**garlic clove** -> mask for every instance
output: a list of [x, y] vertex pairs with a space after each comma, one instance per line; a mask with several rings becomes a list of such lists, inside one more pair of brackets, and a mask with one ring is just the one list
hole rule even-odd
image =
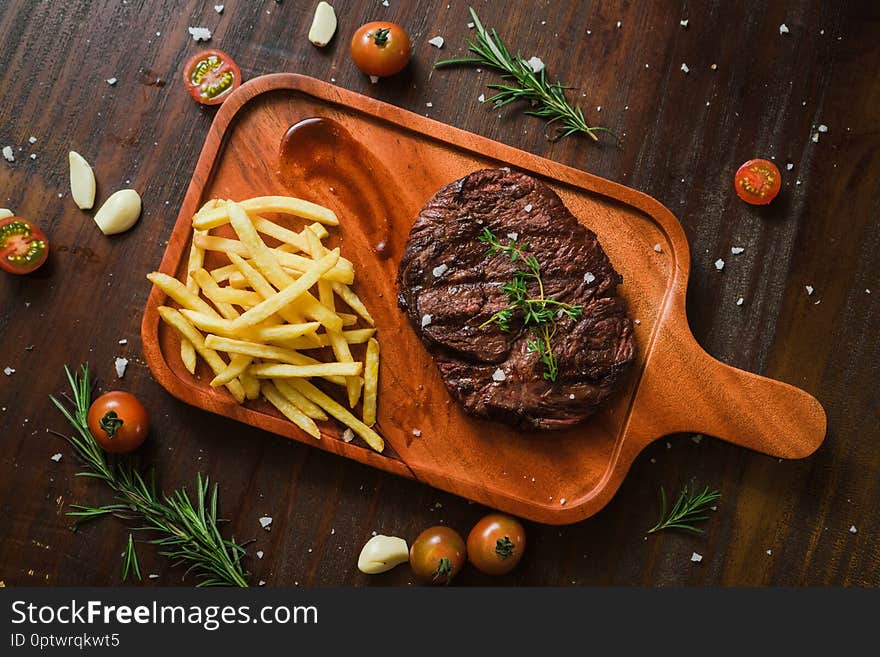
[[72, 196], [77, 206], [81, 209], [92, 209], [94, 202], [96, 187], [96, 180], [92, 169], [88, 162], [79, 154], [74, 151], [69, 151], [70, 181]]
[[0, 220], [10, 217], [14, 216], [13, 212], [5, 208], [0, 208]]
[[137, 222], [141, 212], [141, 198], [135, 190], [125, 189], [116, 192], [108, 198], [94, 216], [94, 220], [105, 235], [112, 235], [127, 231]]
[[397, 537], [391, 537], [383, 535], [378, 535], [371, 538], [364, 546], [358, 559], [358, 569], [362, 572], [368, 574], [376, 574], [388, 571], [400, 564], [409, 561], [409, 551], [405, 540]]
[[332, 6], [328, 3], [322, 0], [316, 7], [315, 13], [308, 37], [309, 41], [316, 46], [323, 47], [329, 43], [334, 35], [337, 28], [337, 20], [335, 12]]

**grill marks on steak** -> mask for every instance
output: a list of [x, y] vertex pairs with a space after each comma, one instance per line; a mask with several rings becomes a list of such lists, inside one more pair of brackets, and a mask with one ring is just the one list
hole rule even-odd
[[[451, 394], [474, 416], [504, 421], [520, 428], [557, 429], [568, 427], [591, 415], [614, 390], [622, 372], [635, 358], [635, 345], [625, 303], [615, 292], [620, 280], [594, 234], [580, 224], [550, 188], [531, 177], [504, 169], [479, 170], [440, 189], [422, 210], [411, 230], [398, 272], [399, 303], [434, 359]], [[517, 315], [507, 334], [493, 324], [480, 328], [494, 313], [508, 305], [508, 296], [500, 289], [520, 267], [505, 253], [486, 256], [487, 245], [478, 240], [484, 228], [489, 228], [504, 244], [513, 238], [539, 260], [545, 295], [566, 303], [584, 305], [581, 319], [559, 318], [551, 344], [560, 368], [555, 382], [545, 380], [539, 355], [528, 351], [528, 340], [536, 338]], [[531, 298], [540, 297], [536, 280], [528, 285]]]

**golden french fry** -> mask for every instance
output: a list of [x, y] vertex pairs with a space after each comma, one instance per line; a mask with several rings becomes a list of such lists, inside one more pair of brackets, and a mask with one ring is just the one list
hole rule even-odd
[[289, 379], [290, 385], [311, 401], [319, 406], [332, 416], [350, 428], [358, 435], [374, 450], [381, 453], [384, 449], [384, 441], [378, 434], [338, 403], [313, 385], [303, 379]]
[[[320, 239], [328, 235], [326, 229], [320, 224], [315, 223], [304, 229], [300, 232], [293, 231], [267, 219], [260, 217], [252, 217], [254, 227], [260, 232], [270, 236], [282, 242], [281, 250], [288, 252], [295, 250], [301, 251], [309, 254], [314, 258], [316, 253], [310, 249], [305, 234], [306, 232], [317, 235]], [[294, 246], [294, 250], [289, 248]]]
[[[168, 324], [174, 328], [192, 343], [197, 352], [202, 356], [216, 375], [225, 370], [227, 365], [215, 350], [206, 347], [202, 336], [178, 310], [165, 306], [160, 306], [158, 310], [161, 318]], [[236, 379], [225, 385], [239, 405], [244, 402], [245, 395], [243, 387]]]
[[198, 269], [192, 272], [192, 276], [194, 280], [208, 299], [214, 304], [221, 315], [228, 320], [236, 319], [240, 314], [231, 304], [220, 298], [217, 295], [221, 289], [207, 271], [203, 269]]
[[[180, 311], [198, 328], [216, 334], [254, 341], [276, 342], [284, 340], [291, 341], [316, 331], [321, 325], [317, 322], [310, 322], [295, 324], [268, 325], [262, 324], [243, 331], [236, 332], [232, 330], [231, 321], [202, 314], [186, 309]], [[342, 333], [351, 344], [363, 343], [370, 337], [369, 335], [357, 342], [361, 335], [352, 335], [350, 340], [348, 335], [360, 332], [354, 331], [349, 331]], [[311, 349], [316, 346], [314, 341], [307, 340], [302, 344], [307, 344]], [[363, 329], [362, 331], [374, 332], [374, 329]]]
[[147, 275], [148, 279], [174, 301], [185, 308], [209, 315], [217, 315], [216, 311], [202, 299], [188, 289], [183, 283], [172, 277], [160, 272], [153, 272]]
[[[327, 329], [327, 335], [332, 349], [338, 361], [344, 363], [350, 363], [354, 360], [351, 354], [348, 344], [341, 335], [341, 330], [335, 330]], [[318, 280], [319, 298], [321, 303], [331, 310], [335, 311], [334, 293], [329, 281]], [[357, 405], [361, 392], [360, 377], [347, 377], [346, 384], [349, 405], [352, 409]], [[310, 246], [314, 248], [314, 253], [323, 253], [323, 248], [313, 233], [310, 238]]]
[[[202, 267], [204, 260], [204, 250], [200, 248], [193, 242], [190, 249], [185, 280], [185, 287], [198, 296], [199, 289], [198, 285], [192, 277], [191, 272]], [[196, 354], [195, 349], [192, 344], [186, 338], [181, 338], [180, 349], [181, 359], [185, 367], [191, 374], [195, 374], [196, 362]]]
[[315, 422], [299, 409], [283, 395], [278, 390], [270, 381], [263, 381], [261, 387], [261, 391], [268, 401], [279, 410], [282, 414], [307, 433], [320, 440], [321, 434]]
[[[229, 256], [241, 275], [246, 279], [253, 289], [265, 299], [275, 295], [275, 290], [269, 282], [255, 269], [246, 261], [236, 254], [230, 252]], [[303, 323], [303, 318], [300, 313], [291, 308], [280, 309], [278, 313], [281, 317], [292, 324], [299, 324]]]
[[331, 283], [333, 291], [358, 315], [364, 319], [370, 326], [374, 326], [375, 322], [366, 307], [361, 300], [347, 285], [335, 281]]
[[[239, 203], [248, 214], [274, 213], [291, 214], [308, 220], [330, 225], [339, 225], [338, 219], [335, 214], [329, 209], [314, 203], [291, 197], [278, 196], [255, 197]], [[194, 229], [205, 230], [218, 227], [229, 222], [228, 206], [206, 211], [193, 219], [193, 225]]]
[[253, 360], [251, 357], [241, 354], [231, 354], [229, 363], [223, 371], [216, 375], [210, 383], [211, 387], [218, 387], [224, 385], [237, 378], [250, 366]]
[[245, 392], [246, 399], [251, 400], [255, 400], [259, 398], [261, 390], [260, 380], [245, 371], [240, 375], [239, 379]]
[[248, 368], [248, 373], [258, 378], [303, 378], [333, 376], [343, 376], [350, 377], [359, 375], [364, 367], [361, 362], [332, 362], [330, 363], [320, 363], [313, 365], [300, 365], [264, 363], [252, 365]]
[[263, 297], [257, 293], [251, 290], [235, 289], [231, 287], [223, 288], [219, 287], [212, 293], [217, 300], [241, 306], [253, 306], [263, 301]]
[[[205, 234], [194, 236], [194, 243], [205, 250], [221, 252], [226, 254], [235, 253], [241, 257], [248, 258], [256, 257], [252, 251], [252, 245], [242, 239], [238, 240]], [[279, 264], [298, 273], [306, 271], [312, 264], [312, 259], [296, 254], [269, 248], [266, 245], [265, 250], [272, 254]], [[351, 284], [354, 279], [354, 272], [352, 263], [344, 259], [340, 259], [336, 266], [325, 274], [324, 278], [345, 284]]]
[[339, 248], [337, 248], [321, 259], [315, 262], [312, 267], [293, 283], [249, 310], [233, 321], [233, 328], [240, 329], [255, 325], [263, 321], [306, 293], [320, 279], [321, 275], [333, 267], [338, 259]]
[[233, 264], [217, 267], [209, 272], [216, 283], [221, 283], [230, 279], [233, 274], [239, 273], [237, 267]]
[[328, 417], [321, 408], [306, 398], [294, 388], [284, 379], [273, 379], [272, 382], [276, 387], [285, 397], [310, 418], [324, 421], [328, 420]]
[[376, 422], [377, 399], [379, 364], [379, 358], [380, 350], [378, 341], [374, 338], [370, 338], [367, 345], [364, 369], [364, 377], [363, 420], [368, 426], [372, 426]]
[[[317, 338], [317, 343], [310, 338], [303, 337], [290, 339], [280, 338], [263, 338], [267, 341], [273, 342], [288, 349], [300, 350], [322, 348], [331, 346], [328, 334], [317, 334], [312, 337]], [[342, 336], [349, 345], [366, 343], [375, 333], [375, 329], [359, 329], [342, 331]], [[210, 330], [207, 326], [200, 326], [195, 320], [193, 323], [206, 330]], [[186, 311], [188, 316], [193, 311]], [[219, 332], [211, 330], [215, 333]]]

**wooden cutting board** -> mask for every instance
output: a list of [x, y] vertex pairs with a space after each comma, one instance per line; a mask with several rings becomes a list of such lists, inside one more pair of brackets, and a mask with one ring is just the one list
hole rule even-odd
[[[293, 195], [328, 206], [340, 217], [341, 227], [331, 229], [331, 240], [357, 268], [356, 290], [374, 315], [382, 348], [378, 427], [386, 442], [386, 451], [379, 455], [358, 442], [343, 443], [338, 424], [324, 423], [320, 441], [307, 435], [261, 401], [238, 407], [224, 389], [210, 389], [207, 368], [190, 375], [180, 362], [177, 335], [160, 322], [156, 308], [168, 301], [160, 290], [153, 288], [143, 316], [142, 335], [146, 359], [156, 379], [172, 394], [190, 404], [533, 520], [553, 524], [575, 523], [598, 512], [615, 493], [635, 457], [653, 440], [675, 432], [700, 432], [783, 459], [809, 456], [824, 440], [827, 419], [819, 401], [798, 388], [725, 365], [703, 352], [691, 334], [685, 310], [690, 250], [677, 218], [656, 200], [634, 190], [317, 80], [294, 74], [274, 74], [255, 79], [242, 86], [221, 107], [210, 130], [159, 270], [180, 277], [186, 265], [193, 213], [210, 197], [238, 199], [262, 195]], [[563, 432], [519, 433], [503, 425], [469, 418], [451, 399], [431, 359], [396, 304], [395, 272], [410, 228], [422, 205], [442, 186], [478, 168], [508, 166], [541, 178], [559, 194], [572, 213], [596, 234], [624, 282], [618, 291], [628, 301], [638, 347], [638, 359], [622, 389], [608, 406], [580, 426]], [[313, 117], [334, 123], [345, 139], [289, 143], [282, 159], [282, 142], [290, 127]]]

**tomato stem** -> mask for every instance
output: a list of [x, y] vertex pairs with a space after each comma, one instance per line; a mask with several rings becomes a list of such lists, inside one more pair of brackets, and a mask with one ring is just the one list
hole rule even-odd
[[442, 577], [446, 578], [447, 584], [449, 580], [449, 576], [452, 571], [452, 564], [450, 559], [446, 557], [441, 557], [438, 562], [438, 565], [433, 574], [433, 580], [435, 581]]
[[495, 551], [498, 556], [503, 560], [507, 559], [515, 553], [515, 546], [508, 536], [504, 536], [503, 538], [497, 540]]
[[376, 46], [383, 47], [387, 44], [390, 31], [389, 28], [379, 28], [371, 35]]
[[119, 417], [115, 411], [110, 410], [101, 418], [99, 422], [101, 429], [105, 431], [110, 439], [112, 439], [117, 431], [125, 422]]

